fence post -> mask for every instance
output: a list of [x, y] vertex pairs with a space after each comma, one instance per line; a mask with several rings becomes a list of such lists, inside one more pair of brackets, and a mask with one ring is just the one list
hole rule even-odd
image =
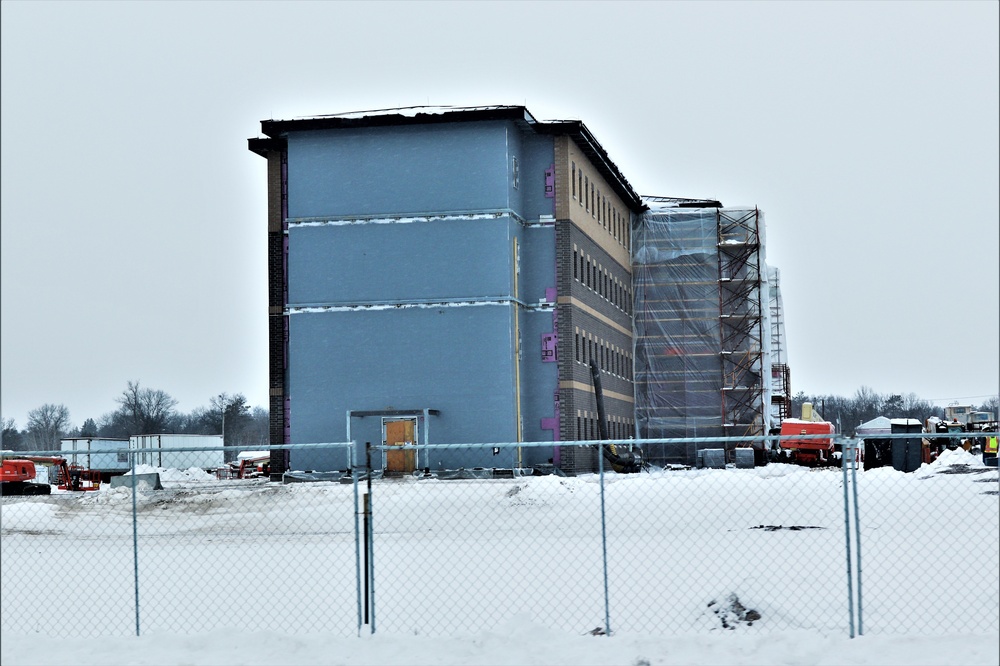
[[598, 449], [600, 492], [601, 522], [602, 555], [603, 565], [604, 615], [605, 613], [605, 632], [609, 637], [611, 634], [609, 608], [609, 597], [608, 574], [606, 525], [605, 496], [604, 472], [603, 457], [603, 443]]
[[857, 441], [852, 438], [849, 443], [852, 448], [851, 461], [854, 514], [855, 522], [857, 595], [857, 616], [858, 636], [863, 635], [863, 608], [862, 585], [862, 572], [861, 541], [857, 479], [856, 475], [860, 448]]
[[365, 552], [365, 567], [366, 571], [365, 588], [365, 619], [370, 622], [370, 633], [374, 634], [376, 630], [375, 615], [374, 555], [373, 550], [372, 489], [371, 443], [366, 441], [367, 491], [364, 497]]
[[359, 519], [358, 472], [356, 459], [357, 455], [354, 444], [352, 441], [349, 456], [349, 463], [351, 468], [355, 514], [355, 520], [354, 529], [356, 553], [356, 574], [357, 616], [357, 628], [358, 634], [360, 637], [362, 625], [362, 592], [361, 569], [361, 537]]
[[140, 634], [140, 605], [139, 588], [138, 565], [137, 521], [137, 501], [136, 496], [137, 490], [136, 459], [136, 451], [132, 450], [130, 454], [132, 482], [132, 503], [133, 549], [134, 577], [135, 609], [135, 629], [137, 638]]
[[[842, 464], [844, 500], [845, 541], [846, 563], [848, 594], [849, 620], [849, 634], [851, 638], [855, 638], [854, 619], [853, 588], [851, 558], [850, 513], [847, 470], [848, 462], [847, 445], [842, 444], [841, 448], [842, 454]], [[838, 438], [843, 442], [843, 438]]]

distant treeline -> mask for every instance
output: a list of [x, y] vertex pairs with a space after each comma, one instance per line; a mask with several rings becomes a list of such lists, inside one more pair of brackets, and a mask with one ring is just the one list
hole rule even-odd
[[[46, 404], [30, 411], [26, 428], [19, 430], [13, 419], [2, 418], [2, 448], [9, 450], [57, 450], [63, 437], [92, 437], [127, 438], [132, 435], [166, 433], [224, 435], [225, 446], [269, 445], [269, 413], [265, 408], [249, 406], [243, 394], [221, 393], [211, 398], [208, 405], [186, 413], [175, 411], [177, 401], [164, 391], [141, 387], [138, 381], [130, 381], [116, 400], [119, 408], [96, 419], [88, 418], [78, 428], [70, 423], [68, 407], [61, 404]], [[929, 416], [944, 417], [944, 409], [912, 394], [881, 394], [864, 385], [850, 398], [833, 395], [809, 395], [801, 391], [793, 397], [790, 417], [800, 417], [802, 403], [811, 402], [823, 418], [836, 424], [840, 433], [853, 436], [856, 426], [880, 416], [895, 418], [914, 418], [924, 422]], [[995, 396], [976, 406], [978, 410], [997, 414], [999, 398]]]
[[[838, 425], [838, 432], [851, 436], [859, 425], [880, 416], [891, 418], [912, 418], [923, 422], [929, 417], [934, 416], [944, 418], [945, 409], [920, 398], [913, 393], [903, 394], [881, 394], [863, 385], [851, 398], [833, 395], [808, 395], [803, 392], [796, 393], [792, 400], [792, 410], [790, 416], [797, 418], [801, 415], [801, 405], [806, 402], [811, 402], [824, 419]], [[980, 405], [974, 405], [980, 411], [986, 411], [997, 415], [998, 407], [998, 396], [993, 396]]]
[[56, 450], [60, 448], [60, 439], [67, 437], [90, 437], [127, 438], [132, 435], [165, 433], [182, 434], [224, 434], [224, 442], [226, 446], [269, 445], [269, 410], [249, 406], [244, 395], [221, 393], [211, 398], [208, 405], [186, 413], [175, 411], [177, 401], [164, 391], [141, 387], [138, 381], [129, 381], [125, 390], [114, 400], [120, 405], [117, 409], [96, 419], [87, 418], [78, 428], [71, 423], [68, 407], [61, 404], [45, 404], [29, 412], [26, 427], [20, 431], [13, 419], [2, 418], [2, 448], [8, 450]]

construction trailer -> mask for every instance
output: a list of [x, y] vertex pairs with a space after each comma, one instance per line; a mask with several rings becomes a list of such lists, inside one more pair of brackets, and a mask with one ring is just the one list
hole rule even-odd
[[[770, 272], [765, 262], [763, 213], [755, 208], [724, 208], [717, 202], [645, 197], [649, 210], [637, 216], [633, 229], [633, 256], [636, 423], [640, 439], [762, 436], [769, 434], [789, 409], [789, 375], [782, 342], [776, 359], [771, 346], [775, 335], [784, 336], [780, 298], [770, 298], [769, 275], [777, 280], [777, 272]], [[698, 448], [718, 448], [718, 443], [648, 444], [644, 453], [649, 463], [696, 465]], [[770, 444], [753, 443], [757, 464], [766, 462], [772, 453]], [[727, 445], [726, 462], [735, 462], [734, 445]], [[780, 393], [774, 393], [774, 371], [780, 379]]]
[[[69, 437], [60, 439], [60, 451], [70, 464], [79, 466], [101, 474], [102, 480], [106, 482], [113, 476], [122, 473], [130, 468], [127, 450], [129, 446], [129, 440], [124, 438], [78, 437]], [[91, 453], [91, 451], [113, 451], [109, 453]]]
[[[85, 437], [65, 438], [61, 440], [61, 450], [70, 462], [100, 473], [106, 480], [110, 477], [122, 474], [131, 469], [132, 463], [129, 458], [129, 449], [137, 450], [135, 464], [166, 468], [187, 469], [193, 467], [213, 471], [224, 464], [223, 439], [221, 435], [153, 434], [149, 435], [133, 435], [128, 439]], [[199, 449], [194, 451], [185, 451], [176, 449]]]
[[[137, 449], [136, 464], [149, 465], [154, 467], [183, 469], [198, 468], [213, 472], [224, 464], [223, 435], [154, 434], [152, 435], [134, 435], [130, 437], [129, 444], [130, 448]], [[192, 451], [183, 449], [198, 449]]]

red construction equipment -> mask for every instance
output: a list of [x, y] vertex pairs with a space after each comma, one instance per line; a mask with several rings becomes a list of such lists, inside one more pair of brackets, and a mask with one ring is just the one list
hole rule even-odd
[[270, 452], [263, 452], [261, 455], [242, 458], [237, 471], [236, 477], [240, 479], [251, 478], [255, 478], [268, 475], [269, 470], [270, 456]]
[[[100, 473], [85, 469], [78, 465], [70, 465], [65, 458], [54, 456], [17, 456], [7, 457], [6, 453], [2, 463], [2, 476], [0, 476], [0, 493], [7, 495], [31, 495], [51, 493], [51, 485], [56, 485], [60, 490], [83, 491], [99, 490], [101, 481]], [[38, 464], [50, 468], [49, 483], [35, 482]]]
[[37, 473], [34, 463], [29, 460], [18, 458], [4, 458], [0, 470], [0, 495], [38, 495], [51, 493], [51, 488], [49, 484], [39, 483], [34, 483]]
[[[835, 427], [831, 422], [825, 421], [813, 410], [811, 403], [804, 403], [802, 407], [802, 419], [786, 419], [782, 422], [780, 446], [791, 458], [794, 463], [805, 465], [829, 465], [834, 463], [834, 441]], [[817, 437], [820, 435], [830, 435], [830, 437]], [[795, 436], [812, 436], [799, 438]]]
[[269, 476], [270, 454], [268, 450], [262, 452], [241, 452], [236, 460], [231, 462], [226, 466], [216, 469], [218, 479], [247, 479]]

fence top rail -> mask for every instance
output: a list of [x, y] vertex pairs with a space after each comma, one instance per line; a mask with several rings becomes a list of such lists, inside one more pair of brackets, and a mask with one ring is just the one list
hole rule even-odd
[[918, 437], [924, 438], [987, 437], [1000, 435], [994, 432], [937, 434], [933, 433], [903, 433], [880, 435], [876, 437], [851, 437], [840, 434], [816, 434], [683, 438], [626, 439], [550, 441], [534, 442], [476, 442], [429, 444], [414, 443], [398, 445], [380, 444], [372, 444], [371, 448], [378, 451], [472, 449], [498, 448], [502, 449], [521, 448], [544, 448], [557, 446], [578, 447], [609, 445], [622, 446], [640, 446], [653, 444], [712, 443], [739, 443], [772, 442], [832, 439], [838, 443], [842, 443], [856, 448], [864, 439], [912, 439]]
[[345, 442], [311, 443], [274, 445], [263, 446], [259, 445], [231, 446], [213, 447], [206, 446], [196, 447], [130, 447], [94, 449], [57, 449], [22, 451], [11, 451], [5, 450], [1, 453], [3, 458], [14, 458], [26, 456], [37, 457], [61, 457], [85, 455], [130, 453], [144, 454], [162, 452], [205, 452], [210, 451], [239, 452], [287, 450], [306, 450], [348, 448], [355, 446], [357, 442], [349, 441]]
[[840, 435], [820, 434], [818, 435], [771, 436], [704, 437], [700, 438], [619, 439], [515, 442], [480, 442], [425, 444], [416, 443], [400, 445], [372, 444], [371, 448], [377, 450], [418, 450], [438, 449], [529, 448], [552, 447], [556, 446], [569, 447], [588, 447], [605, 445], [624, 446], [640, 446], [650, 444], [691, 443], [748, 443], [766, 441], [776, 441], [784, 439], [844, 439]]

